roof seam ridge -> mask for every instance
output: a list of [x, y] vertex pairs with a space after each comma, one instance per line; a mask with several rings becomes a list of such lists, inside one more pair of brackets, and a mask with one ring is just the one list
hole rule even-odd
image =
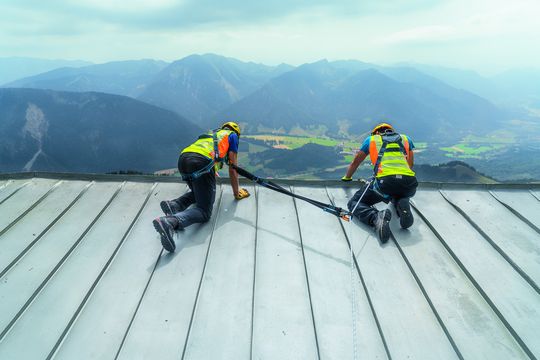
[[255, 206], [255, 228], [254, 259], [253, 281], [252, 292], [251, 330], [250, 339], [250, 359], [253, 359], [253, 344], [254, 334], [255, 300], [256, 281], [257, 261], [258, 237], [258, 232], [259, 226], [258, 228], [259, 218], [259, 205], [258, 188], [255, 184], [254, 188]]
[[107, 203], [85, 230], [61, 259], [57, 264], [45, 278], [34, 292], [6, 327], [0, 334], [0, 344], [5, 337], [28, 308], [35, 300], [51, 279], [58, 271], [75, 249], [82, 241], [93, 226], [94, 225], [116, 197], [125, 183], [125, 182], [120, 185], [116, 191], [111, 197]]
[[433, 313], [436, 319], [458, 357], [462, 360], [464, 359], [459, 348], [438, 312], [422, 282], [419, 277], [411, 263], [405, 254], [399, 243], [393, 234], [390, 235], [399, 252], [407, 266], [424, 297]]
[[209, 241], [207, 249], [205, 256], [205, 259], [198, 286], [196, 296], [194, 302], [189, 324], [185, 339], [181, 357], [181, 360], [183, 360], [186, 354], [190, 336], [196, 311], [198, 306], [200, 294], [203, 282], [207, 267], [208, 259], [213, 241], [214, 235], [220, 212], [221, 206], [222, 206], [223, 190], [220, 185], [220, 195], [217, 207], [217, 214], [214, 218], [212, 226], [212, 230]]
[[418, 215], [426, 224], [456, 263], [461, 270], [486, 302], [512, 336], [529, 357], [533, 358], [532, 353], [528, 348], [524, 342], [491, 299], [462, 262], [449, 245], [444, 238], [418, 208], [412, 201], [411, 204]]
[[154, 266], [139, 300], [136, 306], [132, 316], [123, 336], [117, 351], [115, 355], [114, 360], [118, 359], [119, 356], [122, 350], [133, 323], [135, 319], [139, 309], [142, 303], [153, 277], [164, 249], [162, 248], [159, 252], [156, 260]]
[[151, 273], [143, 290], [140, 298], [136, 306], [132, 316], [125, 331], [121, 341], [115, 355], [114, 360], [117, 360], [122, 350], [126, 340], [140, 308], [154, 275], [164, 250], [162, 247], [159, 252], [153, 268]]
[[[318, 335], [315, 317], [311, 292], [311, 288], [309, 278], [304, 248], [304, 243], [300, 224], [300, 220], [297, 206], [295, 197], [292, 197], [293, 204], [296, 216], [297, 222], [298, 232], [300, 241], [301, 249], [304, 271], [306, 279], [307, 288], [311, 315], [314, 334], [317, 353], [317, 357], [319, 360], [321, 359], [319, 342], [318, 339]], [[293, 188], [289, 185], [289, 190], [293, 193]]]
[[146, 206], [152, 193], [158, 184], [155, 182], [148, 192], [144, 201], [122, 237], [111, 255], [90, 287], [82, 301], [79, 305], [54, 346], [47, 357], [47, 360], [52, 359], [56, 354], [82, 312], [99, 283], [114, 261], [122, 246], [129, 237], [134, 226], [140, 219], [140, 215]]
[[93, 181], [84, 187], [65, 209], [36, 237], [29, 245], [7, 265], [4, 269], [0, 271], [0, 279], [25, 256], [39, 240], [48, 233], [50, 229], [54, 227], [59, 220], [73, 207], [82, 196], [94, 183]]
[[457, 210], [462, 216], [477, 232], [481, 234], [484, 239], [490, 243], [501, 256], [513, 267], [515, 271], [519, 273], [526, 282], [540, 295], [540, 289], [533, 279], [529, 277], [529, 275], [514, 262], [510, 257], [488, 234], [484, 232], [476, 222], [466, 214], [466, 212], [453, 202], [450, 199], [443, 191], [439, 190], [439, 192], [447, 202]]
[[539, 201], [540, 201], [540, 197], [534, 192], [530, 189], [528, 189], [529, 193]]
[[20, 215], [8, 225], [3, 229], [0, 232], [0, 237], [6, 233], [8, 231], [19, 221], [29, 213], [36, 207], [55, 190], [63, 181], [64, 180], [59, 180], [61, 181], [56, 182], [51, 188], [36, 201], [31, 205]]
[[[392, 358], [382, 327], [379, 320], [368, 289], [367, 285], [360, 269], [356, 255], [353, 252], [353, 258], [357, 272], [369, 305], [372, 315], [376, 324], [377, 329], [387, 356], [389, 360], [393, 359]], [[342, 221], [338, 217], [338, 222], [339, 222], [349, 249], [351, 249], [352, 244], [346, 231]], [[326, 193], [331, 203], [335, 206], [335, 202], [333, 198], [330, 197], [327, 186], [325, 186]], [[354, 221], [352, 215], [350, 221]]]
[[534, 230], [539, 234], [540, 234], [540, 228], [539, 228], [534, 224], [526, 218], [509, 204], [504, 201], [497, 195], [491, 190], [487, 191], [501, 204], [522, 221]]

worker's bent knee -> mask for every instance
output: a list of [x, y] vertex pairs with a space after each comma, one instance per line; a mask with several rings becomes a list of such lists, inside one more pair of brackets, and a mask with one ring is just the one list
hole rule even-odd
[[208, 222], [210, 220], [212, 213], [212, 211], [204, 211], [203, 209], [202, 214], [202, 222]]

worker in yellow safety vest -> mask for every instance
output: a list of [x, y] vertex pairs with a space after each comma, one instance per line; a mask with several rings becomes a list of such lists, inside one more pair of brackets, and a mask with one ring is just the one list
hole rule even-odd
[[391, 125], [387, 123], [381, 123], [373, 128], [371, 135], [366, 138], [358, 152], [349, 166], [347, 172], [341, 181], [351, 181], [354, 173], [365, 158], [369, 155], [374, 168], [374, 179], [363, 186], [348, 202], [348, 207], [359, 220], [366, 224], [374, 227], [382, 244], [387, 242], [390, 236], [389, 224], [391, 219], [391, 212], [388, 208], [379, 212], [373, 205], [382, 201], [386, 203], [392, 201], [395, 206], [402, 228], [407, 228], [411, 226], [414, 220], [410, 207], [409, 200], [415, 193], [418, 184], [413, 170], [414, 156], [413, 152], [414, 146], [412, 140], [405, 135], [396, 133]]
[[[170, 252], [174, 252], [175, 248], [174, 234], [175, 230], [182, 230], [191, 224], [207, 222], [211, 217], [216, 191], [216, 184], [215, 173], [222, 167], [224, 163], [237, 165], [237, 157], [240, 133], [240, 126], [234, 122], [225, 122], [221, 128], [202, 135], [192, 144], [182, 150], [178, 162], [178, 168], [183, 180], [188, 184], [189, 191], [177, 199], [161, 201], [160, 206], [166, 216], [156, 218], [153, 222], [154, 227], [160, 235], [163, 247]], [[233, 167], [229, 166], [230, 182], [235, 199], [240, 200], [250, 195], [247, 190], [239, 187], [238, 174]]]

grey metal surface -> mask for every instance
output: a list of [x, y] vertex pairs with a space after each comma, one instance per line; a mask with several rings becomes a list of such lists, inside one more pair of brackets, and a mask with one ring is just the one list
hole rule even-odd
[[[173, 254], [162, 253], [147, 289], [136, 314], [120, 349], [118, 359], [177, 359], [181, 357], [185, 344], [199, 290], [200, 284], [208, 253], [208, 249], [213, 235], [214, 225], [221, 215], [220, 206], [222, 196], [220, 187], [218, 187], [212, 220], [205, 224], [191, 226], [177, 235], [177, 251]], [[153, 339], [158, 341], [147, 341]]]
[[24, 186], [28, 185], [31, 182], [28, 180], [7, 180], [0, 189], [0, 205], [1, 205], [17, 192], [21, 190]]
[[[116, 199], [97, 222], [84, 239], [71, 254], [62, 266], [62, 271], [57, 272], [11, 328], [2, 340], [0, 348], [0, 358], [8, 358], [16, 353], [23, 358], [39, 358], [53, 350], [57, 342], [61, 340], [64, 331], [69, 330], [70, 322], [77, 312], [80, 306], [84, 306], [86, 298], [93, 286], [115, 251], [143, 203], [146, 196], [152, 184], [129, 183], [124, 186]], [[33, 346], [25, 346], [29, 342]]]
[[[417, 277], [419, 283], [424, 289], [426, 297], [431, 301], [437, 313], [453, 341], [456, 347], [464, 358], [479, 359], [522, 359], [528, 357], [512, 337], [511, 333], [504, 327], [500, 320], [469, 279], [421, 217], [417, 215], [414, 226], [406, 230], [401, 229], [394, 210], [394, 220], [391, 227], [396, 240], [402, 254]], [[426, 191], [419, 194], [424, 203], [435, 203], [438, 199], [437, 193]], [[425, 209], [419, 205], [420, 212]]]
[[525, 191], [509, 190], [496, 189], [489, 192], [494, 196], [494, 197], [528, 225], [535, 229], [540, 234], [540, 216], [538, 216], [540, 209], [540, 202], [532, 194]]
[[259, 188], [257, 195], [257, 225], [256, 266], [255, 273], [252, 357], [258, 359], [296, 358], [303, 359], [317, 359], [317, 346], [308, 288], [297, 219], [293, 200], [264, 188]]
[[[540, 298], [538, 294], [493, 246], [471, 225], [464, 221], [463, 217], [436, 191], [423, 191], [417, 193], [414, 200], [421, 212], [436, 232], [441, 241], [446, 247], [448, 252], [459, 262], [460, 266], [474, 284], [487, 302], [497, 314], [502, 323], [524, 350], [540, 358], [540, 342], [537, 337], [540, 332]], [[500, 348], [500, 344], [492, 343], [491, 347]], [[500, 353], [505, 353], [507, 349], [503, 347]], [[504, 330], [499, 329], [499, 333]]]
[[[301, 201], [296, 201], [297, 213], [303, 242], [307, 271], [310, 282], [314, 316], [319, 342], [321, 358], [352, 359], [355, 354], [360, 358], [385, 359], [386, 354], [365, 294], [362, 289], [355, 268], [351, 279], [351, 270], [350, 253], [345, 236], [338, 219], [333, 216], [321, 216], [321, 210]], [[295, 192], [319, 201], [330, 202], [325, 188], [296, 188]], [[352, 302], [352, 294], [353, 286], [355, 295], [355, 310], [353, 315]], [[357, 330], [353, 341], [353, 319]]]
[[73, 206], [71, 210], [34, 245], [31, 250], [14, 265], [5, 275], [0, 278], [0, 333], [5, 332], [10, 322], [16, 319], [39, 293], [41, 288], [45, 286], [50, 279], [62, 265], [76, 245], [83, 240], [84, 232], [91, 228], [92, 223], [119, 187], [118, 183], [101, 183], [94, 186], [86, 192], [80, 202]]
[[[252, 197], [236, 202], [228, 185], [219, 185], [212, 219], [206, 224], [194, 225], [176, 235], [177, 250], [173, 255], [163, 251], [150, 221], [161, 214], [159, 201], [179, 196], [187, 187], [177, 180], [161, 182], [157, 177], [144, 177], [125, 182], [125, 177], [59, 176], [50, 173], [45, 180], [27, 175], [0, 179], [0, 359], [331, 359], [451, 359], [515, 359], [540, 358], [540, 293], [537, 287], [540, 271], [540, 235], [538, 231], [540, 208], [536, 185], [478, 186], [434, 184], [420, 189], [415, 197], [415, 225], [408, 231], [399, 229], [397, 218], [392, 221], [393, 240], [381, 246], [372, 229], [355, 221], [349, 224], [304, 202], [260, 187], [249, 187]], [[324, 183], [291, 181], [292, 189], [299, 194], [344, 207], [355, 189], [354, 185], [326, 187]], [[350, 242], [355, 253], [351, 264]]]
[[60, 185], [62, 181], [37, 179], [28, 183], [29, 184], [23, 183], [11, 192], [2, 202], [0, 206], [0, 234], [4, 234], [23, 217], [43, 200]]
[[[252, 299], [255, 251], [256, 217], [256, 200], [254, 196], [239, 202], [235, 200], [230, 187], [224, 187], [220, 215], [216, 225], [198, 298], [188, 339], [183, 358], [188, 359], [208, 359], [221, 358], [236, 359], [249, 358], [250, 354], [252, 315]], [[252, 187], [247, 190], [253, 193]]]
[[[372, 300], [375, 313], [380, 322], [390, 355], [394, 359], [457, 359], [458, 355], [452, 345], [407, 266], [393, 241], [381, 246], [372, 229], [356, 222], [345, 226], [348, 236], [354, 247], [360, 270], [364, 277], [369, 294]], [[331, 194], [339, 205], [345, 205], [347, 200], [352, 196], [353, 190], [331, 189]]]
[[485, 234], [485, 238], [504, 255], [536, 290], [540, 292], [540, 234], [527, 225], [486, 191], [444, 190], [442, 192], [450, 202], [468, 217], [470, 222], [480, 229]]
[[[161, 183], [157, 185], [139, 219], [133, 228], [116, 258], [101, 280], [58, 351], [55, 358], [60, 359], [98, 359], [110, 357], [117, 352], [127, 329], [136, 311], [137, 306], [162, 254], [162, 249], [158, 235], [150, 224], [155, 217], [162, 215], [159, 202], [164, 199], [171, 199], [177, 197], [180, 192], [184, 191], [185, 185]], [[96, 324], [96, 319], [101, 319]]]
[[[63, 183], [58, 186], [58, 191], [54, 191], [39, 204], [33, 208], [19, 221], [13, 224], [13, 226], [6, 230], [0, 240], [2, 250], [0, 253], [0, 274], [2, 274], [9, 265], [18, 258], [19, 255], [23, 254], [48, 231], [51, 224], [54, 226], [55, 220], [63, 215], [63, 211], [71, 205], [91, 184], [84, 182], [74, 181], [67, 183]], [[19, 197], [15, 196], [11, 201], [17, 201]]]

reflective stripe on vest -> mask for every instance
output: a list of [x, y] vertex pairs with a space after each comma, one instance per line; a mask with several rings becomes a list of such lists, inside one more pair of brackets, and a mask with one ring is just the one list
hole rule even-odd
[[[181, 153], [191, 152], [200, 154], [208, 158], [215, 160], [214, 151], [213, 132], [203, 135], [194, 143], [187, 147], [183, 149]], [[218, 151], [219, 153], [218, 158], [223, 159], [228, 155], [229, 145], [229, 136], [233, 131], [231, 130], [223, 129], [216, 132], [218, 147]]]
[[[383, 153], [376, 176], [377, 178], [390, 175], [399, 175], [414, 176], [415, 172], [410, 169], [407, 160], [409, 154], [410, 148], [409, 142], [407, 136], [403, 135], [398, 135], [401, 137], [402, 143], [406, 153], [406, 155], [402, 152], [398, 143], [392, 142], [387, 143], [385, 152]], [[383, 140], [381, 135], [372, 135], [370, 140], [369, 151], [370, 158], [373, 165], [376, 164], [380, 149], [382, 148]]]

